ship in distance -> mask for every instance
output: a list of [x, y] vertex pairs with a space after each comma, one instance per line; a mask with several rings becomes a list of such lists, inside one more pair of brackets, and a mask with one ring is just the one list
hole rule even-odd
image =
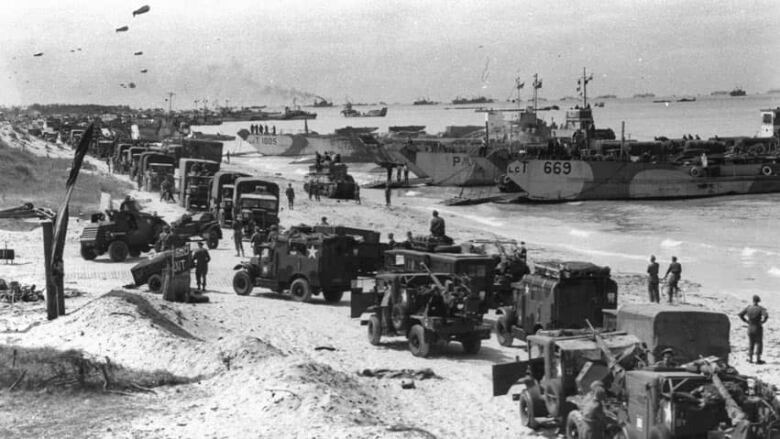
[[780, 133], [780, 108], [762, 110], [762, 124], [758, 135], [754, 137], [711, 138], [707, 140], [691, 139], [661, 139], [650, 142], [593, 139], [595, 128], [590, 107], [584, 102], [577, 115], [579, 126], [569, 143], [556, 142], [554, 146], [538, 152], [532, 157], [521, 158], [509, 164], [506, 176], [516, 188], [524, 192], [523, 198], [530, 201], [549, 202], [596, 200], [673, 199], [780, 192], [780, 150], [778, 146]]

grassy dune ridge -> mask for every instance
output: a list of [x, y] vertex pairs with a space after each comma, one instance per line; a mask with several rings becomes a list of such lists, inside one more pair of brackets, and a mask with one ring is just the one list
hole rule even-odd
[[[36, 206], [56, 209], [63, 200], [65, 193], [65, 184], [73, 159], [41, 157], [19, 148], [12, 147], [0, 139], [0, 209], [17, 206], [30, 201]], [[85, 161], [78, 179], [71, 203], [71, 215], [87, 214], [97, 209], [101, 192], [109, 192], [114, 199], [123, 196], [132, 188], [129, 184], [114, 177], [96, 172], [94, 166]]]

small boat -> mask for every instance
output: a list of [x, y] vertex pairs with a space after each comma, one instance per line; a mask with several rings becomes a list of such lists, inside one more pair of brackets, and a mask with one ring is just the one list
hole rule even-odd
[[677, 102], [695, 102], [696, 100], [695, 96], [690, 98], [682, 98], [677, 100]]
[[335, 134], [340, 135], [361, 135], [370, 134], [379, 129], [376, 127], [356, 127], [348, 126], [341, 128], [335, 129]]
[[377, 110], [370, 110], [364, 113], [361, 112], [354, 109], [351, 103], [347, 103], [344, 108], [341, 112], [345, 117], [385, 117], [387, 113], [387, 107], [383, 107]]
[[420, 105], [437, 105], [438, 103], [439, 102], [429, 100], [425, 98], [421, 98], [413, 102], [413, 105], [417, 106]]
[[453, 105], [476, 104], [481, 104], [494, 103], [494, 100], [483, 96], [475, 98], [468, 99], [470, 98], [463, 98], [459, 97], [453, 100], [452, 103]]
[[671, 103], [671, 100], [665, 99], [661, 99], [657, 100], [653, 100], [653, 103], [662, 103], [666, 104]]
[[729, 95], [733, 97], [744, 96], [746, 95], [746, 93], [742, 88], [738, 87], [735, 88], [735, 89], [729, 92]]
[[324, 98], [317, 96], [312, 106], [315, 107], [320, 108], [333, 107], [333, 102], [329, 101]]

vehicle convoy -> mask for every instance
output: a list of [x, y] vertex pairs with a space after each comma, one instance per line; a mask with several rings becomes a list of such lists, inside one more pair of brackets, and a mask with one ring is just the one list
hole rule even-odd
[[244, 177], [248, 177], [248, 174], [238, 172], [220, 171], [215, 174], [209, 185], [209, 211], [219, 220], [220, 226], [225, 227], [232, 225], [233, 211], [233, 195], [235, 187], [234, 183], [237, 178]]
[[[84, 228], [80, 239], [81, 247], [81, 256], [86, 260], [92, 260], [107, 252], [113, 262], [123, 262], [128, 256], [137, 257], [142, 253], [150, 251], [157, 241], [163, 229], [167, 224], [161, 217], [143, 212], [108, 210], [104, 213], [93, 214], [90, 223]], [[174, 222], [171, 229], [174, 241], [177, 245], [186, 241], [193, 236], [198, 236], [205, 239], [210, 249], [216, 248], [218, 241], [222, 236], [218, 224], [210, 214], [205, 213], [199, 215], [191, 216], [187, 215], [181, 220]]]
[[[374, 292], [354, 294], [351, 303], [351, 315], [360, 315], [361, 325], [367, 325], [369, 342], [374, 345], [379, 345], [383, 336], [406, 336], [410, 352], [415, 356], [426, 357], [431, 353], [432, 346], [438, 342], [457, 341], [461, 343], [466, 354], [475, 354], [479, 352], [482, 340], [490, 338], [490, 325], [483, 323], [484, 306], [479, 294], [471, 289], [457, 276], [450, 274], [427, 272], [423, 271], [406, 273], [381, 273], [376, 276]], [[368, 297], [360, 300], [353, 300], [359, 295]], [[366, 308], [366, 303], [372, 303]]]
[[[592, 330], [564, 330], [542, 331], [527, 338], [529, 360], [493, 365], [493, 396], [512, 392], [514, 401], [518, 401], [521, 421], [524, 426], [535, 428], [540, 426], [540, 418], [551, 418], [564, 428], [568, 439], [579, 439], [588, 429], [599, 428], [605, 438], [649, 439], [695, 437], [769, 438], [780, 432], [778, 388], [741, 374], [716, 357], [702, 357], [680, 366], [672, 364], [656, 364], [648, 366], [642, 341], [635, 336], [621, 332], [598, 333]], [[596, 380], [603, 383], [606, 397], [600, 400], [607, 420], [596, 423], [582, 413], [594, 405], [594, 395], [586, 392]], [[664, 337], [671, 332], [666, 331], [660, 334], [662, 344], [671, 345]], [[712, 321], [711, 316], [704, 316], [705, 323]]]
[[515, 338], [522, 340], [529, 334], [533, 334], [541, 329], [581, 328], [587, 327], [586, 321], [599, 323], [604, 321], [603, 310], [616, 309], [618, 301], [618, 290], [616, 282], [611, 279], [609, 267], [604, 267], [586, 262], [566, 262], [551, 261], [534, 263], [535, 271], [522, 277], [519, 281], [512, 284], [513, 297], [509, 305], [498, 308], [495, 329], [498, 342], [503, 346], [511, 346]]
[[332, 163], [319, 166], [313, 165], [309, 167], [309, 173], [304, 176], [304, 190], [308, 193], [310, 190], [317, 189], [319, 194], [335, 199], [355, 199], [355, 188], [357, 184], [352, 176], [348, 172], [347, 165], [343, 163]]
[[208, 210], [209, 204], [209, 183], [211, 178], [219, 169], [221, 163], [209, 160], [188, 158], [179, 160], [179, 204], [189, 210]]
[[266, 288], [277, 293], [286, 293], [296, 301], [307, 302], [315, 295], [322, 294], [326, 302], [335, 303], [340, 301], [344, 292], [351, 289], [352, 281], [358, 278], [358, 263], [356, 241], [350, 236], [318, 232], [307, 226], [296, 226], [273, 239], [260, 245], [260, 256], [256, 256], [235, 266], [236, 272], [233, 279], [233, 289], [239, 295], [248, 295], [255, 286]]
[[253, 234], [256, 227], [260, 227], [261, 233], [268, 234], [271, 226], [279, 224], [279, 186], [273, 182], [253, 177], [239, 177], [234, 181], [233, 200], [233, 218], [240, 218], [243, 223], [244, 237], [248, 239]]

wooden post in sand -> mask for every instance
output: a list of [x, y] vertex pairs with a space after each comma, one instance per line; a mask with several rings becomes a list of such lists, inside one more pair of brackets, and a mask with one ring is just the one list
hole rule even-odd
[[53, 222], [48, 220], [41, 222], [43, 233], [44, 260], [46, 284], [46, 298], [47, 318], [51, 320], [58, 318], [58, 302], [51, 267], [51, 258], [53, 242]]

